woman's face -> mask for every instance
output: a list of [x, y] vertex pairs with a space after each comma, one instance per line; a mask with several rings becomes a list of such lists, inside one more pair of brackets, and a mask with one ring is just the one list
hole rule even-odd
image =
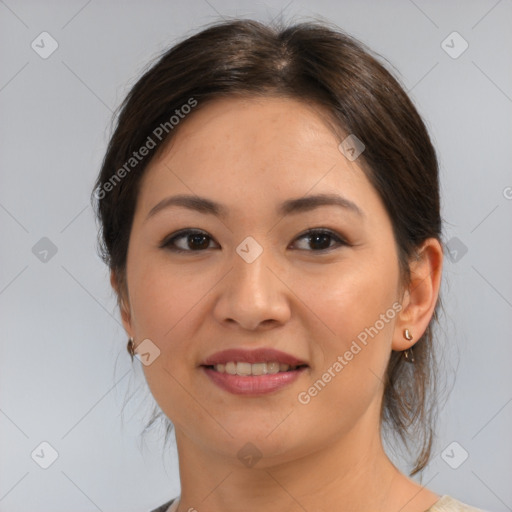
[[[145, 377], [157, 402], [176, 427], [176, 434], [219, 457], [235, 457], [248, 441], [271, 462], [291, 460], [331, 445], [357, 432], [373, 436], [378, 428], [384, 374], [391, 350], [402, 335], [395, 323], [401, 306], [398, 258], [390, 220], [378, 195], [355, 161], [347, 159], [338, 147], [341, 141], [332, 133], [317, 110], [301, 102], [282, 98], [217, 100], [184, 120], [170, 145], [148, 167], [141, 186], [130, 239], [127, 262], [128, 308], [122, 313], [126, 329], [138, 345], [142, 342]], [[275, 349], [308, 365], [301, 369], [269, 375], [232, 375], [204, 366], [217, 352], [228, 350]], [[217, 361], [246, 363], [225, 365], [224, 371], [263, 373], [286, 369], [279, 354], [221, 354]], [[161, 202], [178, 195], [190, 196], [189, 207], [169, 204], [150, 213]], [[320, 194], [339, 198], [339, 205], [311, 201]], [[219, 216], [200, 203], [203, 199], [219, 205]], [[197, 233], [194, 237], [186, 233], [172, 241], [174, 233], [190, 229]]]

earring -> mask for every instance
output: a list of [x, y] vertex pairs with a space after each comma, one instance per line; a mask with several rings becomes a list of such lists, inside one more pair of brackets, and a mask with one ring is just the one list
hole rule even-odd
[[[403, 351], [403, 357], [406, 362], [412, 363], [416, 362], [415, 361], [412, 348], [411, 346], [410, 348]], [[413, 337], [410, 332], [407, 328], [403, 330], [403, 335], [406, 340], [410, 341], [414, 338]]]
[[405, 361], [410, 363], [414, 363], [415, 361], [412, 348], [410, 348], [403, 351], [403, 357]]
[[132, 336], [130, 337], [127, 344], [127, 350], [129, 353], [133, 362], [134, 357], [135, 353], [134, 345]]

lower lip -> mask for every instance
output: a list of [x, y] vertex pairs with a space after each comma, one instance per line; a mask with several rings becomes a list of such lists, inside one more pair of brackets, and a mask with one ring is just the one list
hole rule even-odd
[[241, 395], [258, 395], [267, 394], [281, 389], [295, 381], [307, 367], [302, 367], [296, 370], [258, 376], [241, 376], [218, 372], [208, 367], [202, 366], [201, 368], [212, 381], [221, 388], [231, 393]]

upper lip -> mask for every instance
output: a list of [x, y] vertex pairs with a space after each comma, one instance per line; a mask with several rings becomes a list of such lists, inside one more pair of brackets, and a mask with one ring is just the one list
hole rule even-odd
[[256, 363], [263, 362], [277, 362], [287, 364], [291, 366], [297, 366], [306, 365], [307, 363], [287, 353], [270, 348], [261, 348], [252, 350], [240, 349], [229, 349], [215, 353], [205, 359], [202, 363], [203, 366], [213, 366], [217, 364], [224, 364], [231, 361], [238, 362]]

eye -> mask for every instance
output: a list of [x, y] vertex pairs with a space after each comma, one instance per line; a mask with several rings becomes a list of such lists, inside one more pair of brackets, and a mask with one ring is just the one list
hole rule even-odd
[[[179, 232], [170, 237], [165, 238], [160, 245], [160, 248], [165, 248], [177, 253], [194, 252], [199, 252], [208, 249], [209, 244], [208, 240], [212, 240], [210, 236], [204, 232], [196, 230], [187, 229]], [[181, 247], [177, 247], [177, 242], [184, 239], [184, 242], [181, 243]]]
[[[176, 253], [197, 252], [202, 252], [210, 247], [210, 242], [214, 240], [206, 233], [198, 230], [186, 229], [167, 237], [158, 246]], [[299, 236], [296, 240], [307, 239], [307, 243], [315, 248], [312, 252], [326, 252], [338, 246], [347, 246], [351, 245], [334, 232], [324, 228], [311, 229]], [[334, 246], [330, 243], [334, 241]], [[298, 250], [308, 250], [300, 248]]]
[[[309, 230], [305, 233], [297, 238], [296, 240], [307, 239], [309, 245], [317, 248], [313, 252], [321, 252], [328, 251], [337, 247], [338, 246], [349, 245], [348, 243], [334, 232], [324, 228], [317, 228]], [[333, 241], [335, 242], [334, 246], [330, 245], [329, 241]]]

